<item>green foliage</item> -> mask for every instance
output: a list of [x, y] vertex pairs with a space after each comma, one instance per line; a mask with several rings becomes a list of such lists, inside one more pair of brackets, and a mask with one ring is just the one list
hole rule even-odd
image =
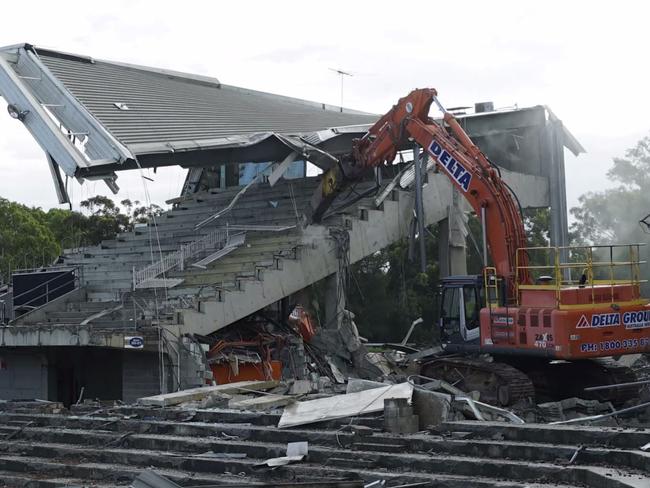
[[645, 137], [634, 147], [627, 150], [624, 158], [615, 158], [613, 165], [606, 175], [614, 182], [618, 183], [617, 187], [597, 192], [589, 192], [579, 197], [579, 206], [572, 208], [571, 213], [575, 220], [571, 229], [575, 244], [596, 244], [642, 242], [647, 242], [647, 238], [638, 222], [650, 212], [650, 137]]
[[524, 222], [527, 238], [527, 247], [547, 247], [550, 243], [550, 208], [531, 208], [523, 210]]
[[409, 259], [408, 244], [406, 240], [398, 242], [352, 266], [348, 295], [349, 307], [356, 315], [356, 322], [363, 336], [374, 342], [400, 342], [412, 322], [419, 317], [424, 318], [424, 323], [413, 337], [417, 342], [430, 343], [435, 314], [435, 306], [439, 271], [437, 262], [438, 250], [437, 227], [432, 227], [426, 240], [427, 266], [425, 274], [420, 272], [418, 258], [413, 263]]
[[[423, 345], [429, 344], [437, 339], [437, 331], [434, 324], [438, 317], [437, 304], [439, 279], [438, 250], [439, 239], [437, 226], [431, 226], [427, 235], [427, 271], [420, 274], [418, 260], [411, 262], [408, 258], [408, 241], [400, 241], [352, 266], [352, 279], [349, 286], [348, 306], [356, 315], [356, 321], [361, 334], [373, 342], [397, 342], [403, 338], [413, 320], [422, 316], [424, 323], [412, 339]], [[524, 222], [529, 238], [529, 246], [548, 246], [550, 213], [549, 209], [530, 209], [524, 212]], [[469, 235], [467, 239], [467, 266], [469, 275], [482, 273], [483, 264], [481, 255], [482, 235], [480, 220], [471, 214], [468, 220]]]
[[151, 220], [152, 218], [160, 216], [165, 210], [156, 204], [152, 204], [149, 206], [142, 206], [138, 200], [132, 202], [128, 198], [120, 202], [130, 216], [130, 220], [129, 225], [131, 229], [134, 224], [141, 223], [145, 223]]
[[0, 198], [0, 282], [7, 281], [12, 270], [19, 268], [42, 266], [51, 264], [60, 254], [61, 250], [99, 244], [103, 240], [114, 238], [115, 234], [132, 230], [136, 223], [143, 223], [164, 211], [159, 205], [143, 206], [137, 201], [123, 200], [120, 204], [125, 212], [109, 198], [102, 196], [96, 196], [80, 202], [80, 207], [85, 213], [55, 208], [45, 212], [39, 208], [32, 208]]
[[[526, 232], [527, 240], [527, 247], [547, 247], [550, 243], [550, 237], [549, 233], [550, 225], [550, 208], [529, 208], [523, 210], [524, 227]], [[467, 239], [468, 269], [468, 274], [481, 274], [483, 267], [480, 246], [482, 246], [482, 231], [480, 221], [474, 214], [469, 216], [468, 225], [471, 236]], [[534, 252], [529, 256], [534, 257]], [[534, 259], [531, 264], [535, 264]]]
[[88, 239], [88, 217], [78, 212], [73, 212], [68, 210], [53, 208], [48, 211], [44, 216], [44, 221], [54, 235], [56, 240], [62, 248], [77, 248], [83, 246], [86, 242], [90, 242]]
[[23, 205], [0, 198], [0, 277], [8, 278], [10, 270], [17, 268], [38, 265], [52, 261], [60, 252], [60, 246], [54, 235], [45, 222], [44, 213], [39, 209], [31, 209]]

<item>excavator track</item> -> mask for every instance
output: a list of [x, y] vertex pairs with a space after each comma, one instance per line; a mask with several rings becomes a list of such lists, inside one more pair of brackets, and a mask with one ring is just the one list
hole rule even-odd
[[550, 362], [546, 361], [526, 361], [520, 358], [507, 360], [512, 365], [526, 374], [532, 381], [535, 386], [538, 402], [554, 401], [574, 397], [611, 402], [615, 405], [619, 405], [631, 399], [638, 398], [639, 386], [619, 387], [594, 391], [585, 391], [585, 388], [593, 386], [615, 385], [637, 381], [637, 376], [631, 368], [620, 365], [610, 358], [599, 358], [590, 360]]
[[[606, 384], [610, 385], [635, 382], [639, 380], [636, 374], [631, 368], [619, 365], [613, 359], [605, 358], [601, 358], [593, 361], [605, 369], [606, 373], [601, 384]], [[616, 405], [621, 404], [632, 399], [638, 399], [640, 387], [636, 386], [619, 387], [607, 390], [588, 392], [586, 398], [590, 398], [597, 399], [601, 401], [609, 401]], [[592, 386], [600, 386], [598, 385], [589, 385]]]
[[585, 391], [584, 389], [591, 386], [614, 385], [633, 382], [638, 379], [632, 369], [620, 365], [610, 358], [600, 358], [591, 360], [550, 362], [546, 360], [533, 360], [512, 356], [501, 356], [490, 362], [477, 359], [454, 357], [439, 357], [422, 364], [420, 370], [422, 375], [443, 380], [466, 392], [479, 391], [481, 401], [502, 406], [510, 406], [522, 400], [529, 400], [540, 403], [574, 397], [610, 402], [615, 405], [620, 405], [631, 399], [638, 398], [639, 386], [620, 387], [595, 391]]
[[529, 377], [518, 369], [508, 364], [501, 362], [489, 362], [476, 359], [458, 358], [447, 358], [443, 357], [431, 360], [421, 365], [421, 375], [443, 380], [466, 392], [479, 391], [480, 395], [480, 400], [494, 405], [507, 406], [514, 404], [522, 400], [535, 399], [535, 388]]

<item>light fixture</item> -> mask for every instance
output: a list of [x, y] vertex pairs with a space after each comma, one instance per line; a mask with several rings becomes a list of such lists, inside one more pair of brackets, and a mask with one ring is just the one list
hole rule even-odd
[[29, 112], [28, 110], [22, 111], [19, 110], [15, 105], [11, 104], [10, 103], [7, 107], [8, 112], [11, 117], [17, 120], [23, 121]]

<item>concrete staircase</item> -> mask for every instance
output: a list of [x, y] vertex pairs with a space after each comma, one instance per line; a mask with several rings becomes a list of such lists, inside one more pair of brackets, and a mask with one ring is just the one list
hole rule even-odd
[[[52, 413], [55, 404], [16, 402], [0, 405], [0, 486], [51, 488], [79, 486], [102, 487], [131, 486], [134, 479], [149, 468], [181, 486], [319, 486], [323, 488], [356, 488], [384, 479], [388, 486], [420, 486], [461, 488], [647, 488], [650, 457], [638, 448], [648, 441], [650, 430], [637, 427], [599, 427], [533, 424], [518, 425], [499, 422], [444, 422], [433, 433], [399, 435], [382, 432], [382, 418], [360, 416], [354, 419], [354, 425], [366, 426], [369, 436], [360, 436], [343, 428], [351, 420], [343, 419], [288, 429], [276, 429], [280, 414], [212, 409], [155, 408], [136, 406], [99, 407], [92, 403], [71, 407], [72, 415]], [[289, 464], [271, 473], [259, 466], [270, 458], [285, 454], [287, 442], [308, 441], [310, 454], [303, 462]]]
[[[173, 277], [183, 277], [185, 287], [193, 285], [197, 291], [194, 307], [179, 310], [182, 332], [207, 334], [217, 330], [302, 289], [338, 271], [342, 254], [348, 252], [347, 262], [353, 263], [407, 236], [413, 211], [414, 195], [411, 191], [393, 190], [378, 208], [374, 203], [374, 196], [360, 201], [335, 218], [327, 220], [323, 225], [312, 225], [281, 236], [273, 237], [261, 237], [249, 248], [238, 250], [205, 271], [188, 271], [173, 273]], [[447, 181], [432, 175], [424, 190], [425, 213], [428, 225], [447, 217], [447, 204], [450, 200], [451, 189]], [[340, 247], [341, 233], [350, 237], [347, 249]], [[176, 288], [169, 293], [178, 293]]]
[[[349, 263], [353, 263], [406, 236], [412, 216], [414, 195], [411, 191], [393, 190], [377, 208], [374, 202], [375, 195], [361, 200], [317, 225], [301, 226], [302, 216], [320, 179], [313, 177], [299, 180], [281, 180], [272, 188], [266, 183], [259, 183], [249, 189], [229, 212], [201, 227], [196, 226], [227, 206], [242, 188], [212, 190], [174, 199], [172, 209], [156, 219], [156, 225], [150, 224], [119, 235], [98, 245], [64, 257], [65, 264], [79, 268], [80, 282], [84, 292], [77, 301], [71, 300], [64, 307], [47, 305], [36, 313], [17, 320], [16, 325], [55, 324], [82, 324], [91, 317], [90, 323], [108, 327], [133, 327], [135, 323], [180, 325], [180, 332], [208, 334], [245, 317], [332, 274], [339, 270], [339, 260], [347, 251]], [[200, 269], [190, 265], [205, 257], [210, 251], [188, 258], [182, 269], [170, 270], [160, 277], [160, 288], [133, 290], [133, 273], [179, 250], [183, 246], [203, 238], [217, 229], [231, 227], [246, 231], [246, 243]], [[451, 189], [446, 179], [430, 173], [429, 182], [424, 188], [424, 201], [427, 224], [446, 218]], [[358, 192], [373, 186], [373, 182], [364, 182], [357, 187]], [[279, 232], [268, 229], [285, 227]]]

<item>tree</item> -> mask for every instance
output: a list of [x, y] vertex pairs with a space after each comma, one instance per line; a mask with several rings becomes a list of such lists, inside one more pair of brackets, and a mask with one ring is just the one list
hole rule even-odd
[[102, 240], [111, 239], [118, 233], [132, 230], [136, 223], [142, 223], [162, 214], [164, 210], [158, 205], [143, 206], [137, 201], [124, 200], [120, 202], [126, 213], [109, 198], [102, 196], [95, 196], [81, 202], [80, 207], [86, 213], [55, 208], [45, 212], [39, 208], [32, 208], [0, 198], [0, 280], [9, 280], [11, 270], [19, 268], [49, 265], [60, 255], [61, 250], [99, 244]]
[[45, 222], [44, 212], [40, 209], [27, 207], [23, 205], [0, 198], [0, 246], [0, 274], [4, 280], [8, 282], [12, 270], [19, 268], [49, 265], [59, 254], [61, 248], [56, 238]]
[[126, 214], [109, 198], [102, 196], [95, 196], [81, 202], [80, 206], [90, 214], [85, 221], [80, 221], [84, 228], [84, 239], [89, 245], [98, 244], [103, 240], [112, 239], [118, 233], [131, 231], [136, 223], [145, 223], [163, 213], [164, 209], [157, 205], [142, 206], [138, 200], [132, 201], [128, 199], [122, 200], [119, 204], [126, 209]]
[[[412, 338], [425, 345], [437, 339], [437, 330], [433, 325], [438, 317], [437, 307], [439, 279], [438, 247], [439, 243], [438, 226], [433, 225], [428, 228], [426, 239], [427, 267], [425, 273], [419, 273], [419, 263], [410, 261], [408, 241], [404, 240], [395, 243], [383, 250], [367, 257], [351, 267], [351, 278], [348, 293], [348, 306], [356, 315], [355, 321], [359, 327], [360, 333], [373, 342], [394, 342], [402, 339], [414, 319], [422, 317], [425, 325]], [[524, 223], [528, 236], [529, 246], [548, 246], [550, 213], [548, 208], [524, 210]], [[467, 269], [469, 274], [480, 274], [483, 267], [482, 250], [477, 248], [482, 241], [480, 220], [473, 214], [468, 219], [469, 234], [466, 242], [467, 254]]]
[[80, 247], [94, 243], [89, 240], [88, 229], [89, 231], [89, 221], [88, 217], [79, 212], [63, 209], [53, 208], [44, 214], [44, 221], [63, 250]]
[[348, 306], [356, 315], [355, 321], [359, 327], [361, 334], [373, 342], [400, 342], [412, 321], [419, 317], [423, 318], [426, 325], [420, 328], [414, 337], [418, 342], [430, 343], [433, 323], [436, 315], [435, 308], [439, 269], [437, 264], [438, 246], [437, 227], [432, 225], [426, 238], [427, 250], [427, 266], [425, 274], [419, 272], [419, 263], [409, 260], [409, 245], [407, 240], [399, 241], [353, 265], [350, 270], [350, 278], [348, 294]]
[[550, 243], [550, 208], [545, 207], [543, 208], [529, 208], [523, 210], [524, 223], [527, 239], [527, 247], [547, 247]]
[[[159, 206], [155, 204], [152, 204], [148, 206], [140, 206], [134, 208], [131, 214], [131, 224], [133, 225], [137, 223], [146, 223], [159, 216], [164, 213], [164, 209]], [[137, 204], [140, 202], [136, 201], [135, 203]]]
[[589, 192], [579, 197], [579, 205], [571, 209], [571, 213], [575, 219], [571, 229], [575, 244], [598, 244], [628, 242], [646, 242], [647, 238], [638, 222], [650, 212], [650, 137], [645, 137], [634, 147], [627, 150], [624, 157], [614, 159], [614, 164], [606, 174], [611, 181], [618, 183], [617, 187], [597, 192]]

